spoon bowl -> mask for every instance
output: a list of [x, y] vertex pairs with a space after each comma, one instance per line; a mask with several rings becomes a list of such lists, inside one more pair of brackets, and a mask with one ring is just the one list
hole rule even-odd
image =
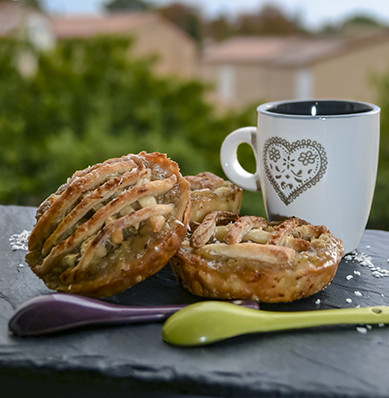
[[212, 302], [208, 301], [190, 305], [172, 315], [164, 324], [162, 330], [162, 339], [168, 343], [181, 346], [196, 346], [214, 343], [240, 335], [253, 333], [305, 328], [317, 326], [347, 324], [367, 324], [389, 323], [389, 307], [383, 306], [327, 310], [292, 312], [279, 312], [258, 310], [241, 307], [224, 302]]

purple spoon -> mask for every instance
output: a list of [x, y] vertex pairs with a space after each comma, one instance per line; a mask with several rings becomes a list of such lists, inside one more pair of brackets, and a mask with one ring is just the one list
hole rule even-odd
[[[27, 301], [18, 308], [12, 317], [9, 322], [9, 329], [15, 336], [34, 336], [52, 333], [89, 325], [120, 324], [150, 322], [164, 320], [174, 313], [188, 305], [189, 304], [176, 305], [146, 306], [130, 306], [114, 304], [73, 294], [56, 293], [36, 297]], [[247, 300], [238, 300], [232, 302], [250, 308], [258, 309], [259, 307], [255, 301]]]

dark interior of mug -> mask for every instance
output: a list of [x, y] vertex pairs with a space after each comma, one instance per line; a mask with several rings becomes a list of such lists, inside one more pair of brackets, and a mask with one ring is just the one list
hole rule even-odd
[[293, 115], [321, 116], [340, 115], [368, 112], [372, 110], [372, 107], [367, 104], [363, 103], [348, 101], [324, 100], [318, 100], [314, 101], [298, 101], [278, 103], [266, 109], [269, 112], [280, 114]]

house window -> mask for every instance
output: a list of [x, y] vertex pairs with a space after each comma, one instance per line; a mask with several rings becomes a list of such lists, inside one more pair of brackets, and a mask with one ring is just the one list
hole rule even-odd
[[233, 101], [235, 94], [235, 71], [233, 66], [229, 65], [222, 65], [219, 70], [218, 75], [218, 93], [221, 99], [227, 101]]
[[295, 79], [295, 98], [298, 99], [310, 98], [313, 97], [313, 76], [311, 71], [307, 69], [301, 69], [296, 72]]

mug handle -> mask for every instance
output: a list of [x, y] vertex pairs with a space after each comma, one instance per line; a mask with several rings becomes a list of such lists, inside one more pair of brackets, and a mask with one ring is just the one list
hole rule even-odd
[[257, 173], [254, 174], [246, 171], [239, 162], [237, 155], [237, 150], [240, 144], [245, 143], [249, 144], [253, 150], [257, 164], [256, 141], [256, 127], [251, 126], [247, 127], [243, 127], [233, 131], [225, 138], [221, 146], [220, 155], [221, 164], [224, 172], [230, 181], [246, 190], [255, 191], [260, 191], [259, 179]]

